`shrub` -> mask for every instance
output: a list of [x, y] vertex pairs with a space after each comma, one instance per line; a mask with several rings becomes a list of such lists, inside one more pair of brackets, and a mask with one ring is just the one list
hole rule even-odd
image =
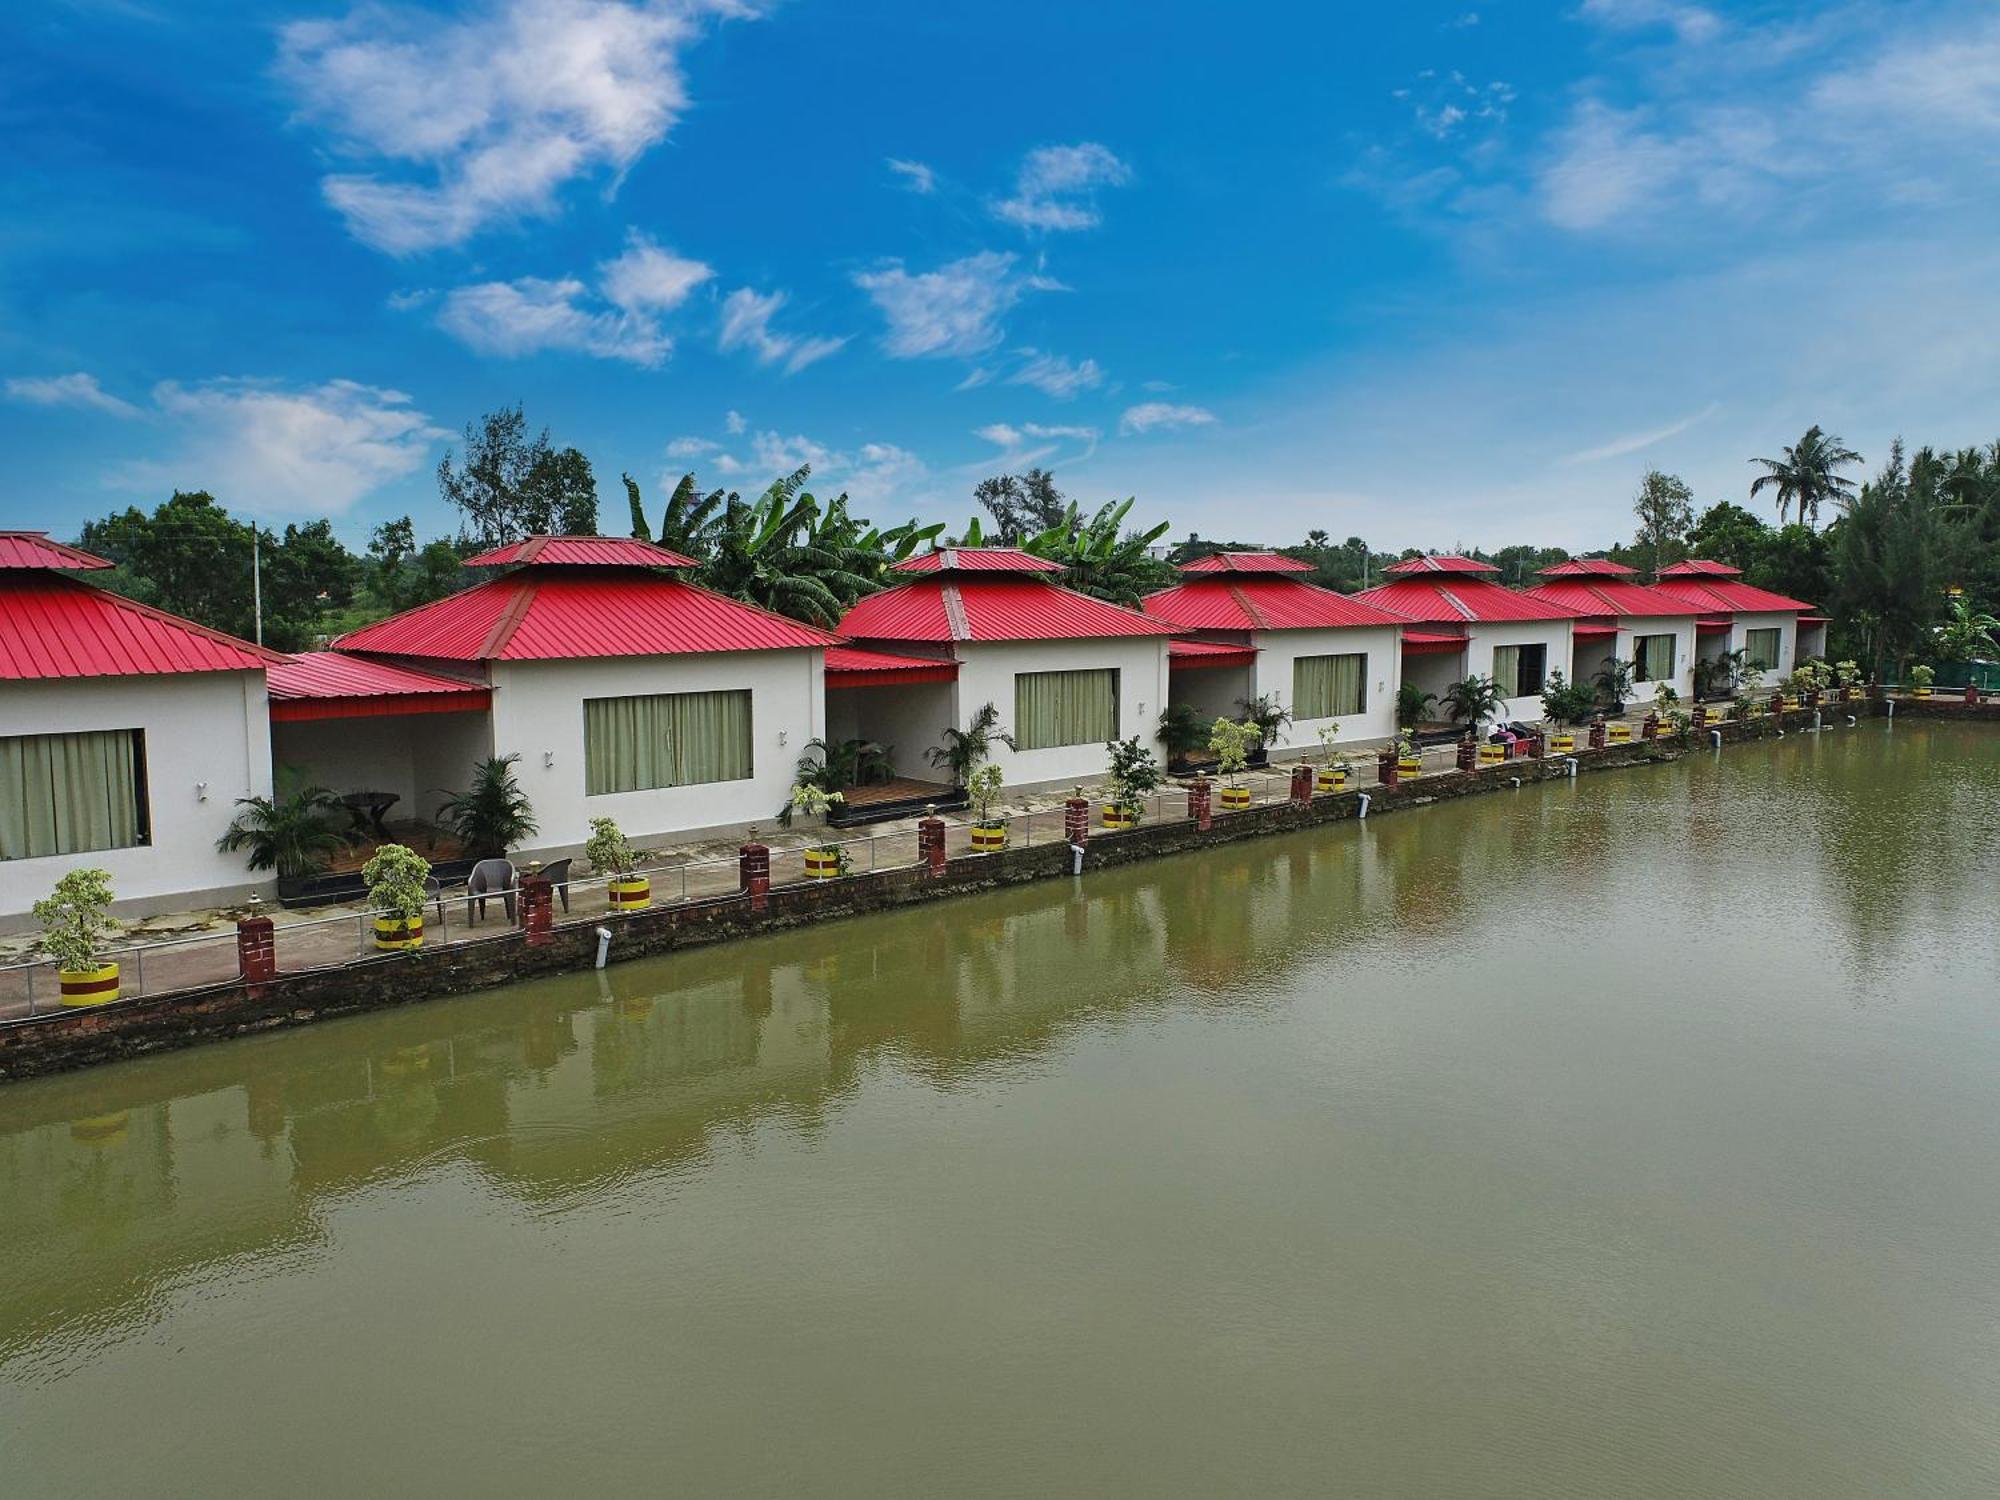
[[595, 873], [622, 876], [630, 875], [639, 862], [640, 854], [613, 819], [606, 817], [590, 819], [590, 835], [584, 846], [584, 855]]
[[1164, 773], [1150, 750], [1141, 745], [1137, 735], [1124, 740], [1111, 740], [1106, 743], [1113, 804], [1133, 814], [1135, 821], [1142, 811], [1142, 799], [1164, 783]]
[[1284, 731], [1293, 721], [1292, 713], [1280, 705], [1272, 694], [1264, 694], [1257, 697], [1238, 701], [1245, 724], [1254, 728], [1258, 747], [1268, 749], [1284, 740]]
[[1170, 704], [1161, 714], [1159, 722], [1159, 733], [1171, 764], [1185, 761], [1190, 754], [1205, 744], [1205, 732], [1193, 707], [1185, 703]]
[[391, 843], [380, 846], [363, 867], [362, 876], [373, 908], [408, 920], [421, 915], [427, 899], [426, 883], [431, 873], [430, 863], [407, 846]]
[[1421, 723], [1437, 700], [1435, 694], [1425, 692], [1416, 684], [1405, 682], [1398, 686], [1396, 716], [1399, 726], [1407, 728]]
[[449, 796], [439, 809], [439, 818], [451, 829], [470, 857], [499, 857], [538, 832], [530, 801], [512, 771], [519, 754], [480, 760], [475, 766], [472, 784], [466, 791]]
[[974, 771], [968, 779], [966, 789], [973, 808], [975, 819], [980, 825], [989, 825], [995, 821], [993, 814], [998, 802], [1003, 783], [1003, 774], [998, 766], [987, 763]]
[[49, 896], [33, 904], [32, 913], [43, 928], [43, 947], [61, 970], [76, 972], [97, 968], [102, 944], [115, 928], [107, 912], [114, 896], [109, 873], [96, 867], [70, 870], [59, 879]]
[[236, 800], [241, 811], [215, 845], [219, 852], [249, 851], [247, 865], [252, 870], [274, 870], [279, 877], [294, 878], [318, 873], [327, 867], [331, 854], [350, 845], [351, 836], [326, 819], [343, 808], [334, 793], [323, 786], [308, 786], [282, 797], [247, 797]]
[[1556, 724], [1576, 724], [1589, 719], [1596, 709], [1596, 696], [1594, 690], [1581, 684], [1570, 684], [1561, 670], [1550, 673], [1541, 696], [1545, 716]]
[[1216, 758], [1219, 770], [1234, 786], [1247, 764], [1249, 754], [1260, 738], [1255, 725], [1218, 718], [1213, 724], [1207, 746]]

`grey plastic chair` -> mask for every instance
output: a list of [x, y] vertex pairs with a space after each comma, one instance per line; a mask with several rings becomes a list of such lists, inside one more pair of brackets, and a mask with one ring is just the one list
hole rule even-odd
[[468, 920], [472, 918], [475, 908], [479, 919], [483, 920], [487, 899], [496, 895], [502, 900], [509, 922], [516, 920], [516, 872], [511, 862], [504, 859], [484, 859], [474, 865], [467, 882]]

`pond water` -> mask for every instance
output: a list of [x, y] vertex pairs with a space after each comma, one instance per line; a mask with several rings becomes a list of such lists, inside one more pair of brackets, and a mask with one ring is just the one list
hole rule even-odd
[[1972, 726], [1872, 723], [1107, 872], [0, 1089], [0, 1460], [11, 1495], [691, 1493], [857, 1495], [1970, 1496], [2000, 1487], [2000, 735]]

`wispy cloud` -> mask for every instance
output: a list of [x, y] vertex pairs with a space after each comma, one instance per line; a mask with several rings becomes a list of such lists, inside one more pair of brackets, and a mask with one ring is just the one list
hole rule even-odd
[[1217, 419], [1213, 413], [1199, 406], [1161, 402], [1146, 402], [1127, 408], [1121, 416], [1119, 430], [1124, 435], [1141, 435], [1157, 430], [1167, 430], [1214, 424]]
[[909, 499], [910, 491], [928, 477], [928, 468], [916, 454], [888, 442], [866, 442], [852, 449], [836, 448], [802, 434], [786, 434], [773, 430], [760, 430], [751, 435], [748, 459], [725, 453], [715, 463], [724, 474], [779, 477], [809, 463], [815, 493], [844, 492], [860, 508]]
[[[1066, 458], [1065, 462], [1084, 462], [1094, 455], [1101, 435], [1098, 427], [1078, 424], [1044, 424], [1028, 422], [1023, 424], [993, 423], [975, 430], [974, 435], [1002, 449], [1001, 461], [1016, 466], [1037, 462], [1056, 452], [1059, 444], [1065, 441], [1082, 443], [1082, 449]], [[994, 460], [987, 459], [969, 467], [982, 468]]]
[[1565, 465], [1586, 464], [1637, 452], [1685, 432], [1720, 410], [1720, 403], [1712, 402], [1701, 410], [1660, 428], [1621, 436], [1599, 445], [1565, 455], [1559, 462]]
[[1014, 254], [988, 251], [951, 262], [933, 271], [912, 274], [899, 260], [854, 276], [855, 283], [868, 293], [888, 325], [882, 347], [897, 358], [974, 356], [996, 346], [1003, 336], [1002, 320], [1028, 290], [1049, 289], [1056, 284], [1037, 274], [1025, 275], [1016, 271]]
[[936, 173], [931, 166], [918, 161], [888, 157], [886, 164], [890, 171], [898, 177], [902, 186], [908, 191], [921, 195], [929, 195], [935, 192], [937, 185]]
[[771, 320], [788, 299], [784, 292], [760, 294], [747, 287], [731, 293], [724, 303], [718, 347], [723, 353], [745, 348], [762, 364], [782, 363], [785, 374], [793, 374], [839, 351], [848, 341], [846, 337], [803, 338], [777, 332], [771, 328]]
[[702, 262], [686, 258], [662, 248], [637, 229], [628, 231], [626, 248], [620, 255], [598, 266], [600, 291], [608, 301], [633, 313], [664, 312], [680, 306], [695, 289], [715, 275], [714, 269]]
[[1668, 28], [1684, 42], [1699, 43], [1712, 39], [1724, 29], [1721, 18], [1708, 8], [1673, 0], [1583, 0], [1580, 11], [1581, 16], [1609, 27], [1620, 29]]
[[137, 407], [103, 390], [96, 376], [86, 372], [76, 372], [57, 376], [8, 378], [4, 387], [6, 398], [17, 402], [46, 407], [68, 407], [93, 410], [124, 418], [140, 415]]
[[1024, 228], [1046, 231], [1072, 231], [1094, 227], [1102, 220], [1096, 200], [1099, 189], [1125, 185], [1133, 179], [1130, 167], [1104, 145], [1092, 141], [1069, 145], [1042, 147], [1029, 152], [1018, 170], [1013, 195], [992, 205], [996, 216]]
[[1061, 356], [1027, 349], [1020, 351], [1027, 362], [1007, 378], [1007, 383], [1031, 386], [1058, 400], [1071, 399], [1082, 391], [1097, 388], [1104, 383], [1104, 372], [1092, 358], [1075, 363]]

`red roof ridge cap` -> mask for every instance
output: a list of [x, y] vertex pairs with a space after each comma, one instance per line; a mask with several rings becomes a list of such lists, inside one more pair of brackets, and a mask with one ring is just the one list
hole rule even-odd
[[940, 584], [939, 595], [945, 614], [948, 627], [955, 641], [968, 641], [972, 639], [971, 629], [959, 588], [955, 583], [947, 581]]
[[533, 602], [537, 586], [532, 580], [525, 578], [516, 588], [513, 596], [497, 616], [478, 652], [480, 659], [496, 659], [500, 657]]

